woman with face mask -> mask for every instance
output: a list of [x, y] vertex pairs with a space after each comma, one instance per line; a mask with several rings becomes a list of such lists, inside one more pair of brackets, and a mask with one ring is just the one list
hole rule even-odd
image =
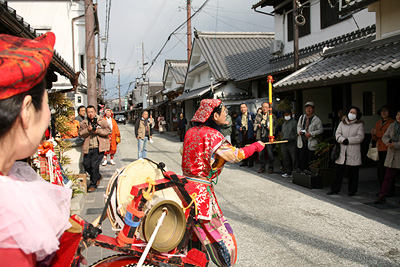
[[292, 112], [288, 109], [284, 111], [284, 117], [285, 121], [282, 126], [282, 140], [286, 140], [289, 142], [281, 144], [281, 148], [285, 172], [281, 177], [288, 178], [292, 176], [292, 171], [298, 167], [297, 148], [296, 142], [297, 136], [297, 124], [296, 120], [292, 119], [291, 113]]
[[348, 196], [354, 196], [358, 189], [359, 167], [362, 164], [361, 159], [361, 143], [364, 138], [364, 123], [361, 119], [362, 113], [358, 107], [353, 106], [349, 108], [347, 115], [343, 117], [342, 121], [338, 127], [335, 135], [337, 142], [341, 144], [340, 155], [336, 161], [335, 180], [332, 185], [330, 190], [327, 194], [329, 195], [338, 194], [340, 191], [344, 174], [347, 168], [349, 173]]

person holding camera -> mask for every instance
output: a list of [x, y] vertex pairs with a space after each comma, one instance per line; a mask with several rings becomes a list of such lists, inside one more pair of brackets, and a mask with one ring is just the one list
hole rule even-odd
[[[269, 102], [263, 102], [261, 108], [261, 113], [256, 114], [254, 125], [254, 129], [256, 132], [256, 140], [263, 142], [269, 142], [269, 114], [270, 116], [269, 107]], [[266, 145], [262, 151], [259, 154], [260, 169], [257, 173], [264, 173], [266, 169], [266, 161], [265, 154], [267, 151], [268, 157], [268, 172], [269, 174], [273, 173], [274, 162], [274, 158], [273, 151], [274, 145]], [[276, 121], [276, 117], [273, 113], [273, 128], [275, 131]]]
[[112, 132], [109, 125], [105, 119], [97, 115], [95, 107], [90, 105], [86, 108], [87, 112], [87, 119], [83, 120], [80, 124], [79, 135], [84, 139], [83, 150], [84, 156], [83, 161], [83, 165], [85, 169], [90, 175], [90, 183], [89, 187], [88, 192], [94, 192], [99, 184], [101, 177], [99, 167], [104, 156], [104, 152], [110, 150], [109, 136]]
[[299, 161], [299, 168], [303, 171], [309, 171], [310, 162], [314, 160], [315, 156], [314, 155], [318, 142], [317, 136], [323, 133], [323, 128], [321, 120], [316, 116], [314, 112], [315, 106], [314, 102], [308, 101], [305, 105], [305, 112], [307, 113], [300, 116], [297, 126], [297, 131], [298, 135], [297, 146], [300, 150]]
[[[255, 136], [253, 123], [255, 118], [254, 114], [250, 112], [248, 112], [247, 105], [243, 102], [240, 106], [240, 108], [241, 114], [237, 116], [236, 123], [236, 128], [239, 132], [239, 136], [240, 146], [244, 148], [247, 144], [251, 144], [254, 143]], [[248, 158], [244, 160], [240, 166], [243, 167], [245, 166], [252, 167], [254, 166], [254, 155], [253, 155]]]

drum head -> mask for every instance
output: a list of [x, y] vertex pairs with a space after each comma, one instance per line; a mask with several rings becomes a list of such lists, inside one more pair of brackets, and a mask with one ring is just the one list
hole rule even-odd
[[159, 230], [153, 243], [152, 248], [160, 252], [167, 252], [172, 250], [178, 246], [182, 239], [185, 233], [186, 227], [186, 221], [184, 213], [181, 206], [177, 202], [170, 200], [162, 200], [153, 206], [149, 212], [146, 215], [143, 228], [146, 241], [148, 242], [157, 224], [157, 223], [163, 212], [163, 208], [167, 208], [168, 212], [164, 219], [163, 223]]

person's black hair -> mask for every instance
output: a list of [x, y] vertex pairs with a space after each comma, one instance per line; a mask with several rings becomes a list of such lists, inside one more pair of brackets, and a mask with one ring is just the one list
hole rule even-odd
[[352, 106], [348, 108], [346, 116], [348, 116], [349, 113], [351, 109], [356, 109], [357, 113], [356, 119], [359, 120], [360, 120], [362, 116], [362, 112], [361, 111], [358, 107], [354, 106]]
[[20, 114], [24, 98], [29, 94], [32, 98], [32, 103], [35, 109], [39, 112], [42, 108], [42, 103], [45, 90], [45, 81], [44, 79], [36, 85], [31, 89], [25, 92], [16, 95], [6, 99], [0, 100], [0, 138], [2, 138], [5, 134], [9, 132], [9, 131], [15, 123]]
[[80, 109], [84, 108], [86, 111], [86, 107], [82, 105], [78, 107], [77, 110], [78, 114], [80, 111]]
[[144, 112], [148, 112], [149, 113], [147, 109], [143, 109], [141, 113], [142, 116], [144, 113]]
[[96, 109], [95, 106], [91, 105], [88, 105], [86, 108], [86, 110], [90, 108], [94, 109], [96, 113]]
[[244, 102], [243, 102], [238, 106], [241, 107], [241, 105], [245, 105], [247, 108], [247, 104]]

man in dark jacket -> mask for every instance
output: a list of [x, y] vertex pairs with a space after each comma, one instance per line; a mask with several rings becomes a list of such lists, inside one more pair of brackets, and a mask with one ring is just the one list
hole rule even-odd
[[[247, 106], [244, 102], [240, 106], [240, 108], [241, 114], [237, 116], [236, 123], [236, 128], [239, 132], [239, 139], [241, 147], [245, 147], [248, 144], [254, 143], [255, 141], [255, 136], [254, 127], [253, 123], [255, 118], [255, 115], [247, 110]], [[254, 154], [250, 157], [242, 161], [241, 167], [245, 166], [252, 167], [254, 166]]]
[[[256, 115], [254, 125], [256, 133], [256, 141], [268, 142], [269, 140], [270, 127], [269, 122], [269, 102], [263, 102], [261, 108], [262, 109], [261, 113]], [[264, 148], [259, 154], [260, 169], [257, 173], [265, 173], [266, 163], [265, 153], [269, 154], [268, 155], [268, 172], [269, 174], [273, 173], [274, 161], [274, 155], [273, 153], [274, 145], [270, 144], [265, 146]], [[273, 130], [274, 130], [273, 134], [275, 134], [276, 124], [276, 117], [273, 113]]]
[[180, 117], [178, 121], [178, 127], [180, 134], [180, 141], [183, 142], [185, 134], [186, 134], [186, 129], [187, 121], [182, 112], [180, 115]]
[[285, 121], [282, 126], [282, 140], [286, 140], [289, 142], [281, 144], [281, 150], [283, 159], [283, 163], [285, 172], [281, 177], [287, 178], [292, 176], [292, 171], [298, 167], [297, 144], [296, 146], [297, 132], [297, 122], [292, 117], [291, 111], [288, 109], [284, 111], [284, 117]]

